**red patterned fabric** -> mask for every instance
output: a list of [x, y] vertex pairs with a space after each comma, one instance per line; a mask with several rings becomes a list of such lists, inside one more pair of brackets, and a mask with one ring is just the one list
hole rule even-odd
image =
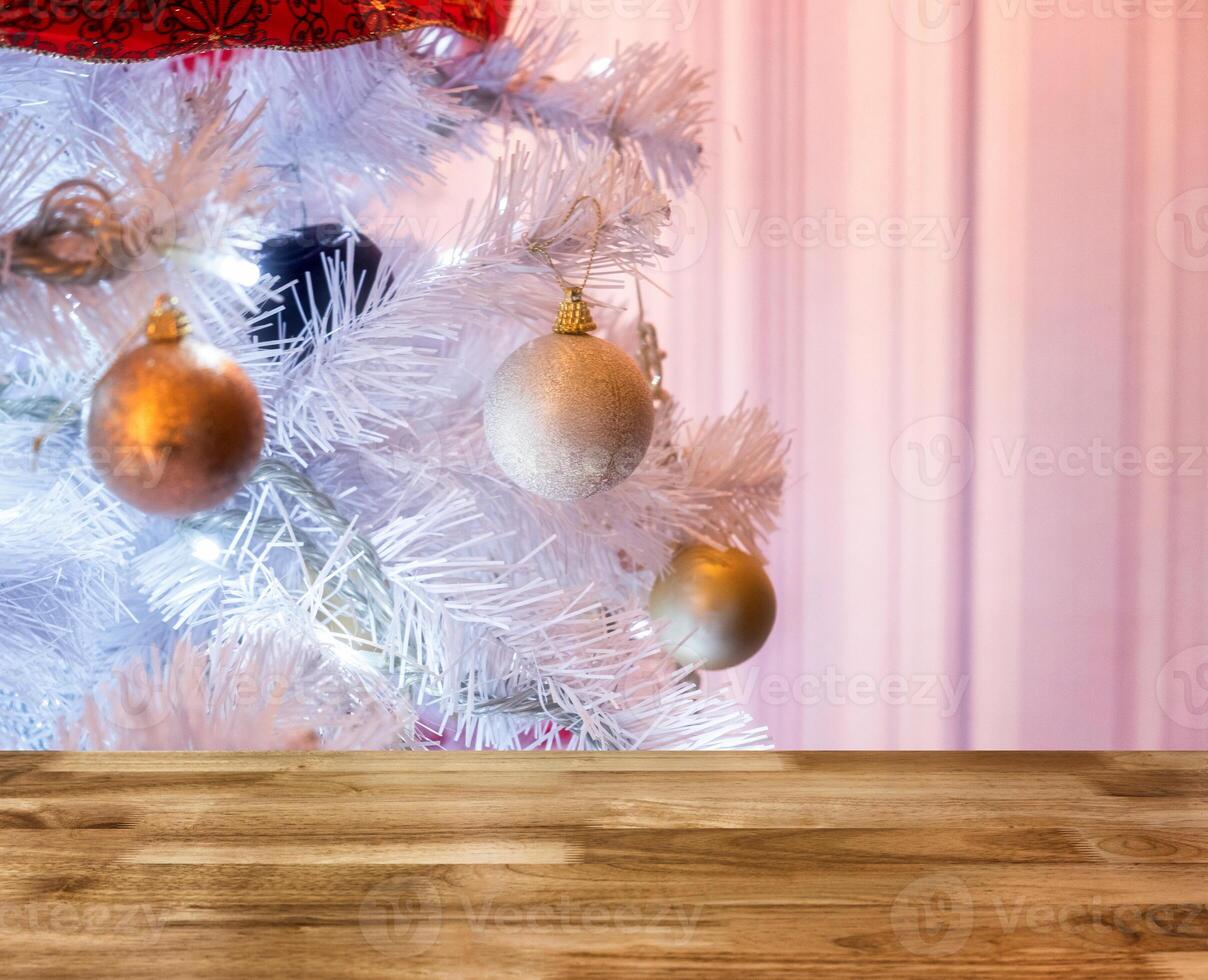
[[500, 36], [505, 28], [512, 0], [216, 0], [0, 0], [0, 45], [94, 61], [140, 61], [221, 49], [254, 47], [302, 50], [331, 48], [372, 40], [427, 26], [444, 26], [484, 41]]

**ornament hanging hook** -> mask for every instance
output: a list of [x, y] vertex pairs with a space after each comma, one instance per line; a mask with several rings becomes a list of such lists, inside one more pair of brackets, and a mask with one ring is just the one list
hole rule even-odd
[[645, 376], [651, 387], [653, 399], [657, 403], [669, 402], [672, 398], [664, 386], [665, 377], [664, 366], [666, 352], [661, 348], [657, 328], [646, 318], [642, 286], [642, 275], [634, 273], [638, 308], [639, 361]]
[[147, 341], [155, 343], [172, 343], [180, 341], [190, 332], [189, 321], [175, 298], [169, 294], [162, 294], [157, 298], [153, 309], [147, 318], [144, 330]]

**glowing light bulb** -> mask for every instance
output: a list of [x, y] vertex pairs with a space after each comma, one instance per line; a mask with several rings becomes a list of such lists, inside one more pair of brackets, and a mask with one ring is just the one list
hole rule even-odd
[[228, 253], [213, 257], [208, 264], [211, 271], [223, 278], [242, 286], [248, 287], [256, 284], [260, 278], [260, 271], [258, 266], [249, 260], [238, 255]]
[[211, 564], [217, 563], [224, 551], [218, 542], [208, 536], [199, 536], [193, 543], [193, 556], [200, 561]]

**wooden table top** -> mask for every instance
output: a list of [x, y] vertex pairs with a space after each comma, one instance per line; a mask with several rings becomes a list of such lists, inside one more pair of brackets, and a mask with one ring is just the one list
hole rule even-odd
[[265, 977], [767, 975], [898, 977], [1208, 977], [1208, 756], [1156, 754], [22, 754], [0, 754], [0, 975], [7, 977]]

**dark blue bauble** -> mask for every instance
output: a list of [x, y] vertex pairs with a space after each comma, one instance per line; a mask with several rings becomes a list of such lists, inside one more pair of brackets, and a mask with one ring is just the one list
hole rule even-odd
[[328, 310], [332, 301], [326, 266], [336, 263], [338, 278], [346, 276], [350, 241], [354, 242], [351, 249], [352, 283], [357, 284], [356, 313], [362, 313], [382, 262], [382, 252], [370, 239], [344, 226], [330, 223], [303, 227], [265, 241], [261, 247], [257, 262], [261, 273], [277, 278], [281, 301], [265, 303], [262, 312], [280, 305], [282, 309], [257, 321], [250, 334], [257, 343], [283, 354], [300, 350], [299, 357], [309, 356], [314, 344], [307, 335], [308, 325]]

